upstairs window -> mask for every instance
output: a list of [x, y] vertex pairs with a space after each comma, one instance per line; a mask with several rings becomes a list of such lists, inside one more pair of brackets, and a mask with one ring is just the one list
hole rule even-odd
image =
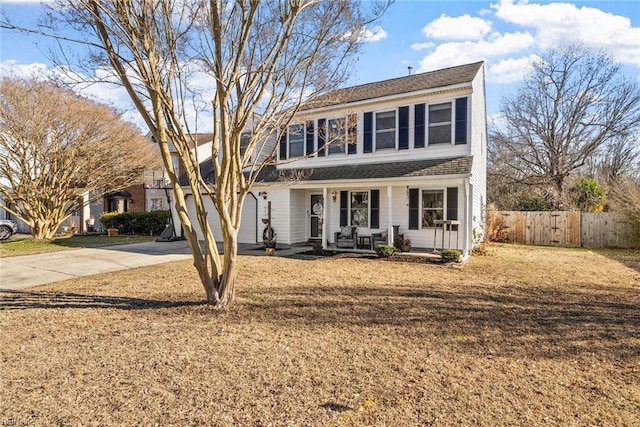
[[441, 104], [429, 105], [428, 120], [428, 144], [450, 144], [452, 140], [452, 110], [451, 103], [443, 103]]
[[246, 152], [250, 142], [252, 134], [248, 131], [246, 131], [241, 133], [240, 144], [240, 156], [244, 156]]
[[304, 141], [305, 143], [304, 125], [300, 124], [296, 124], [294, 125], [290, 125], [288, 129], [289, 158], [303, 157], [304, 153]]
[[328, 146], [328, 155], [337, 154], [344, 154], [346, 145], [347, 135], [346, 121], [345, 118], [327, 119], [328, 129], [328, 139], [326, 142]]
[[396, 149], [396, 110], [383, 112], [376, 113], [375, 118], [375, 144], [376, 150], [387, 149]]

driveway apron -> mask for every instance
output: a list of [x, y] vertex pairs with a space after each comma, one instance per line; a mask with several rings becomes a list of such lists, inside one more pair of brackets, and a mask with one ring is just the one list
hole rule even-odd
[[185, 240], [175, 242], [150, 242], [95, 248], [73, 249], [49, 253], [0, 258], [0, 290], [17, 290], [74, 278], [162, 263], [191, 258], [190, 251]]

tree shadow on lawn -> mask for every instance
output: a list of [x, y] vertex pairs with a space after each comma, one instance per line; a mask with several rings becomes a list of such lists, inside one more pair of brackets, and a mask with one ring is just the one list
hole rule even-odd
[[[400, 345], [410, 342], [425, 346], [433, 345], [433, 352], [443, 347], [480, 356], [524, 358], [598, 358], [631, 363], [640, 357], [640, 293], [630, 288], [606, 288], [607, 294], [598, 289], [579, 288], [577, 292], [545, 287], [518, 286], [498, 288], [465, 285], [453, 290], [406, 287], [347, 286], [321, 287], [291, 285], [270, 288], [268, 293], [258, 288], [245, 289], [236, 304], [225, 315], [225, 322], [240, 324], [256, 322], [282, 328], [309, 329], [321, 335], [329, 328], [339, 328], [350, 334], [365, 336], [389, 335]], [[55, 309], [98, 309], [147, 310], [205, 306], [204, 301], [161, 300], [54, 292], [0, 291], [0, 310]], [[211, 320], [211, 310], [201, 310], [200, 314]]]
[[605, 257], [616, 261], [627, 267], [632, 269], [640, 273], [640, 248], [617, 249], [605, 248], [593, 248], [592, 251], [601, 255]]
[[0, 296], [0, 310], [50, 309], [100, 309], [143, 310], [173, 308], [204, 305], [204, 301], [181, 301], [157, 300], [137, 298], [79, 294], [73, 293], [50, 292], [6, 291], [1, 291]]
[[[346, 328], [361, 329], [363, 333], [375, 333], [376, 328], [386, 328], [399, 338], [414, 339], [421, 336], [428, 342], [435, 340], [465, 351], [485, 356], [550, 358], [585, 355], [594, 355], [608, 359], [627, 360], [640, 358], [640, 312], [638, 308], [639, 294], [631, 295], [628, 289], [622, 289], [616, 297], [607, 298], [601, 294], [582, 293], [529, 287], [511, 290], [509, 295], [467, 286], [455, 291], [374, 287], [326, 289], [324, 296], [318, 297], [318, 288], [283, 288], [276, 301], [252, 307], [253, 311], [265, 310], [262, 316], [314, 327], [328, 325]], [[618, 293], [615, 288], [607, 288], [614, 294]]]

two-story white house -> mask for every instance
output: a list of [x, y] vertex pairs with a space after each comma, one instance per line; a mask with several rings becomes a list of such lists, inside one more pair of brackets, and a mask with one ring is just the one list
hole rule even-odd
[[[372, 236], [380, 236], [392, 245], [395, 233], [411, 240], [414, 248], [456, 248], [468, 255], [478, 234], [482, 232], [486, 199], [486, 157], [487, 141], [483, 62], [470, 64], [342, 89], [306, 103], [277, 141], [278, 166], [264, 169], [259, 176], [246, 203], [239, 239], [240, 243], [260, 243], [262, 239], [262, 219], [266, 219], [269, 211], [278, 244], [293, 245], [317, 240], [327, 247], [336, 246], [337, 232], [345, 233], [347, 225], [355, 228], [358, 237], [353, 246], [372, 248]], [[213, 232], [220, 234], [217, 216], [212, 215]]]

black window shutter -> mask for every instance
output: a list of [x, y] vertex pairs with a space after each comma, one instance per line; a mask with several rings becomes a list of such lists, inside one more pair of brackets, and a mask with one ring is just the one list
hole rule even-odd
[[310, 155], [314, 152], [314, 122], [312, 121], [307, 121], [306, 124], [306, 138], [305, 155], [309, 156]]
[[419, 189], [409, 189], [409, 229], [414, 230], [419, 229]]
[[348, 195], [349, 195], [348, 191], [340, 191], [340, 225], [341, 227], [349, 225], [348, 224]]
[[414, 108], [415, 117], [414, 128], [415, 133], [414, 140], [414, 148], [423, 148], [425, 145], [425, 104], [423, 103], [421, 104], [416, 104]]
[[446, 220], [458, 220], [458, 187], [447, 187], [447, 213]]
[[357, 154], [357, 115], [352, 114], [347, 117], [348, 122], [347, 139], [348, 154]]
[[373, 135], [372, 130], [373, 132], [373, 113], [371, 112], [364, 113], [363, 134], [363, 149], [364, 153], [371, 153], [372, 151]]
[[379, 228], [379, 219], [380, 191], [376, 189], [377, 190], [371, 190], [370, 195], [370, 207], [371, 213], [370, 228]]
[[399, 107], [399, 112], [398, 133], [399, 143], [398, 145], [399, 149], [409, 149], [409, 109], [408, 105], [403, 107]]
[[455, 104], [455, 144], [467, 144], [467, 98], [465, 97], [463, 98], [457, 98]]
[[326, 119], [319, 119], [318, 122], [318, 156], [321, 157], [325, 156], [325, 148], [326, 138]]
[[286, 160], [287, 158], [287, 129], [283, 129], [281, 132], [279, 144], [279, 154], [280, 160]]

